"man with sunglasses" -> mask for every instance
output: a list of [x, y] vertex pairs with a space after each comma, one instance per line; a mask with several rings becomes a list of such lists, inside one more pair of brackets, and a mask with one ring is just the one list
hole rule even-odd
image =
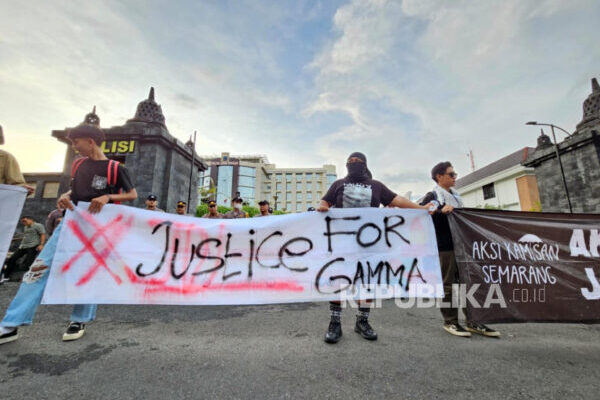
[[216, 219], [220, 219], [224, 217], [217, 211], [217, 206], [216, 202], [212, 201], [211, 200], [208, 204], [208, 208], [209, 212], [202, 216], [202, 218]]
[[[452, 304], [452, 285], [459, 281], [458, 268], [455, 258], [454, 249], [447, 215], [456, 208], [464, 207], [461, 197], [453, 188], [456, 182], [457, 175], [451, 163], [447, 161], [439, 163], [432, 168], [431, 175], [436, 184], [433, 190], [427, 193], [421, 201], [422, 205], [432, 202], [437, 202], [438, 206], [436, 211], [432, 216], [436, 233], [444, 290], [444, 299], [446, 303]], [[466, 329], [458, 323], [458, 309], [453, 307], [442, 307], [441, 311], [444, 321], [443, 329], [453, 335], [461, 337], [470, 337], [474, 333], [490, 337], [500, 337], [498, 332], [482, 324], [469, 322], [466, 313]]]

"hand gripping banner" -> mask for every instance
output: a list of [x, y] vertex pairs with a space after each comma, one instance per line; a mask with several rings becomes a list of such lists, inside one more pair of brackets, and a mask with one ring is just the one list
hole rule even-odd
[[[479, 322], [600, 322], [600, 233], [600, 214], [567, 214], [499, 211], [468, 209], [454, 211], [449, 219], [461, 281], [466, 284], [468, 313], [471, 320]], [[488, 307], [483, 306], [490, 295], [496, 300]]]
[[256, 304], [355, 299], [405, 297], [442, 297], [441, 278], [434, 228], [430, 216], [423, 210], [389, 209], [334, 209], [326, 213], [312, 212], [246, 219], [203, 219], [144, 210], [118, 205], [106, 205], [100, 214], [88, 214], [86, 203], [80, 203], [75, 210], [66, 214], [43, 300], [47, 304], [82, 304], [89, 303], [112, 304]]

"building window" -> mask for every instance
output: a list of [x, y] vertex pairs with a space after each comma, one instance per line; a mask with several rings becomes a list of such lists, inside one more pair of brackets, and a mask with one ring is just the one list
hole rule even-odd
[[277, 191], [281, 191], [282, 187], [282, 185], [279, 181], [276, 185], [276, 189]]
[[244, 202], [251, 206], [255, 205], [256, 178], [256, 170], [254, 167], [240, 166], [238, 170], [238, 191]]
[[302, 201], [302, 194], [301, 192], [297, 192], [296, 195], [296, 201], [298, 202]]
[[58, 192], [60, 183], [58, 182], [47, 182], [44, 184], [43, 197], [44, 198], [57, 198], [58, 196]]
[[244, 176], [240, 175], [238, 178], [238, 186], [255, 187], [255, 177], [248, 176]]
[[336, 175], [334, 174], [327, 174], [326, 179], [327, 177], [327, 187], [331, 186], [331, 185], [336, 179]]
[[253, 167], [240, 166], [238, 172], [239, 170], [238, 183], [238, 190], [240, 194], [244, 201], [248, 203], [249, 205], [254, 206], [255, 201], [256, 169]]
[[291, 202], [287, 202], [286, 205], [286, 209], [287, 211], [291, 211], [292, 207], [292, 203]]
[[254, 206], [255, 200], [255, 192], [254, 188], [244, 187], [238, 187], [238, 190], [244, 202], [251, 206]]
[[303, 203], [297, 203], [296, 206], [296, 211], [299, 212], [303, 211], [302, 204]]
[[287, 182], [291, 182], [292, 180], [293, 174], [291, 173], [287, 173], [286, 176], [286, 180]]
[[286, 198], [291, 201], [292, 197], [292, 192], [286, 192]]
[[208, 167], [208, 169], [202, 172], [200, 172], [199, 179], [199, 187], [204, 188], [210, 188], [210, 179], [211, 167]]
[[312, 194], [311, 192], [307, 192], [306, 195], [306, 199], [307, 203], [308, 201], [312, 201]]
[[494, 183], [489, 183], [491, 184], [485, 185], [482, 188], [483, 192], [483, 196], [484, 200], [490, 199], [496, 197], [495, 192]]
[[312, 180], [313, 174], [311, 173], [306, 173], [306, 180], [307, 182], [311, 182]]
[[233, 179], [233, 166], [219, 166], [218, 170], [217, 187], [217, 204], [221, 205], [230, 206], [231, 202], [232, 189]]
[[281, 182], [282, 180], [282, 174], [276, 174], [276, 180], [277, 182]]
[[296, 185], [296, 190], [298, 191], [302, 191], [302, 184], [301, 182], [297, 182]]

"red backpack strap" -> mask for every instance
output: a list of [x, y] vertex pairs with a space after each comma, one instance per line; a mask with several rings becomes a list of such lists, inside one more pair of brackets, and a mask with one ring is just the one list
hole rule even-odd
[[[107, 180], [109, 187], [115, 187], [117, 183], [118, 175], [118, 170], [119, 162], [114, 160], [109, 160], [107, 174]], [[114, 201], [113, 204], [121, 204], [121, 202], [119, 201]], [[119, 189], [118, 193], [120, 194], [121, 193], [121, 189]]]
[[77, 159], [72, 163], [71, 174], [71, 178], [74, 178], [75, 174], [80, 166], [82, 165], [85, 160], [87, 160], [87, 157], [81, 157]]
[[108, 166], [107, 177], [107, 181], [109, 186], [115, 186], [117, 183], [119, 162], [114, 160], [109, 160]]

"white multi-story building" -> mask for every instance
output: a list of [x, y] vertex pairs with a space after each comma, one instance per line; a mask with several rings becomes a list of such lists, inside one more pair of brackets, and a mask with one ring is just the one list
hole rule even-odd
[[507, 210], [522, 211], [539, 211], [541, 207], [536, 177], [533, 168], [526, 167], [521, 164], [535, 148], [525, 147], [484, 167], [477, 170], [457, 180], [455, 188], [463, 199], [465, 207], [483, 208], [489, 207]]
[[335, 165], [324, 165], [319, 168], [277, 168], [275, 164], [270, 163], [265, 155], [240, 155], [232, 156], [228, 153], [223, 153], [219, 156], [205, 156], [204, 161], [211, 166], [201, 178], [199, 191], [204, 198], [209, 197], [215, 200], [219, 205], [230, 206], [232, 199], [238, 195], [248, 204], [254, 206], [261, 200], [267, 200], [274, 209], [290, 212], [306, 211], [307, 207], [317, 207], [321, 198], [337, 178]]

